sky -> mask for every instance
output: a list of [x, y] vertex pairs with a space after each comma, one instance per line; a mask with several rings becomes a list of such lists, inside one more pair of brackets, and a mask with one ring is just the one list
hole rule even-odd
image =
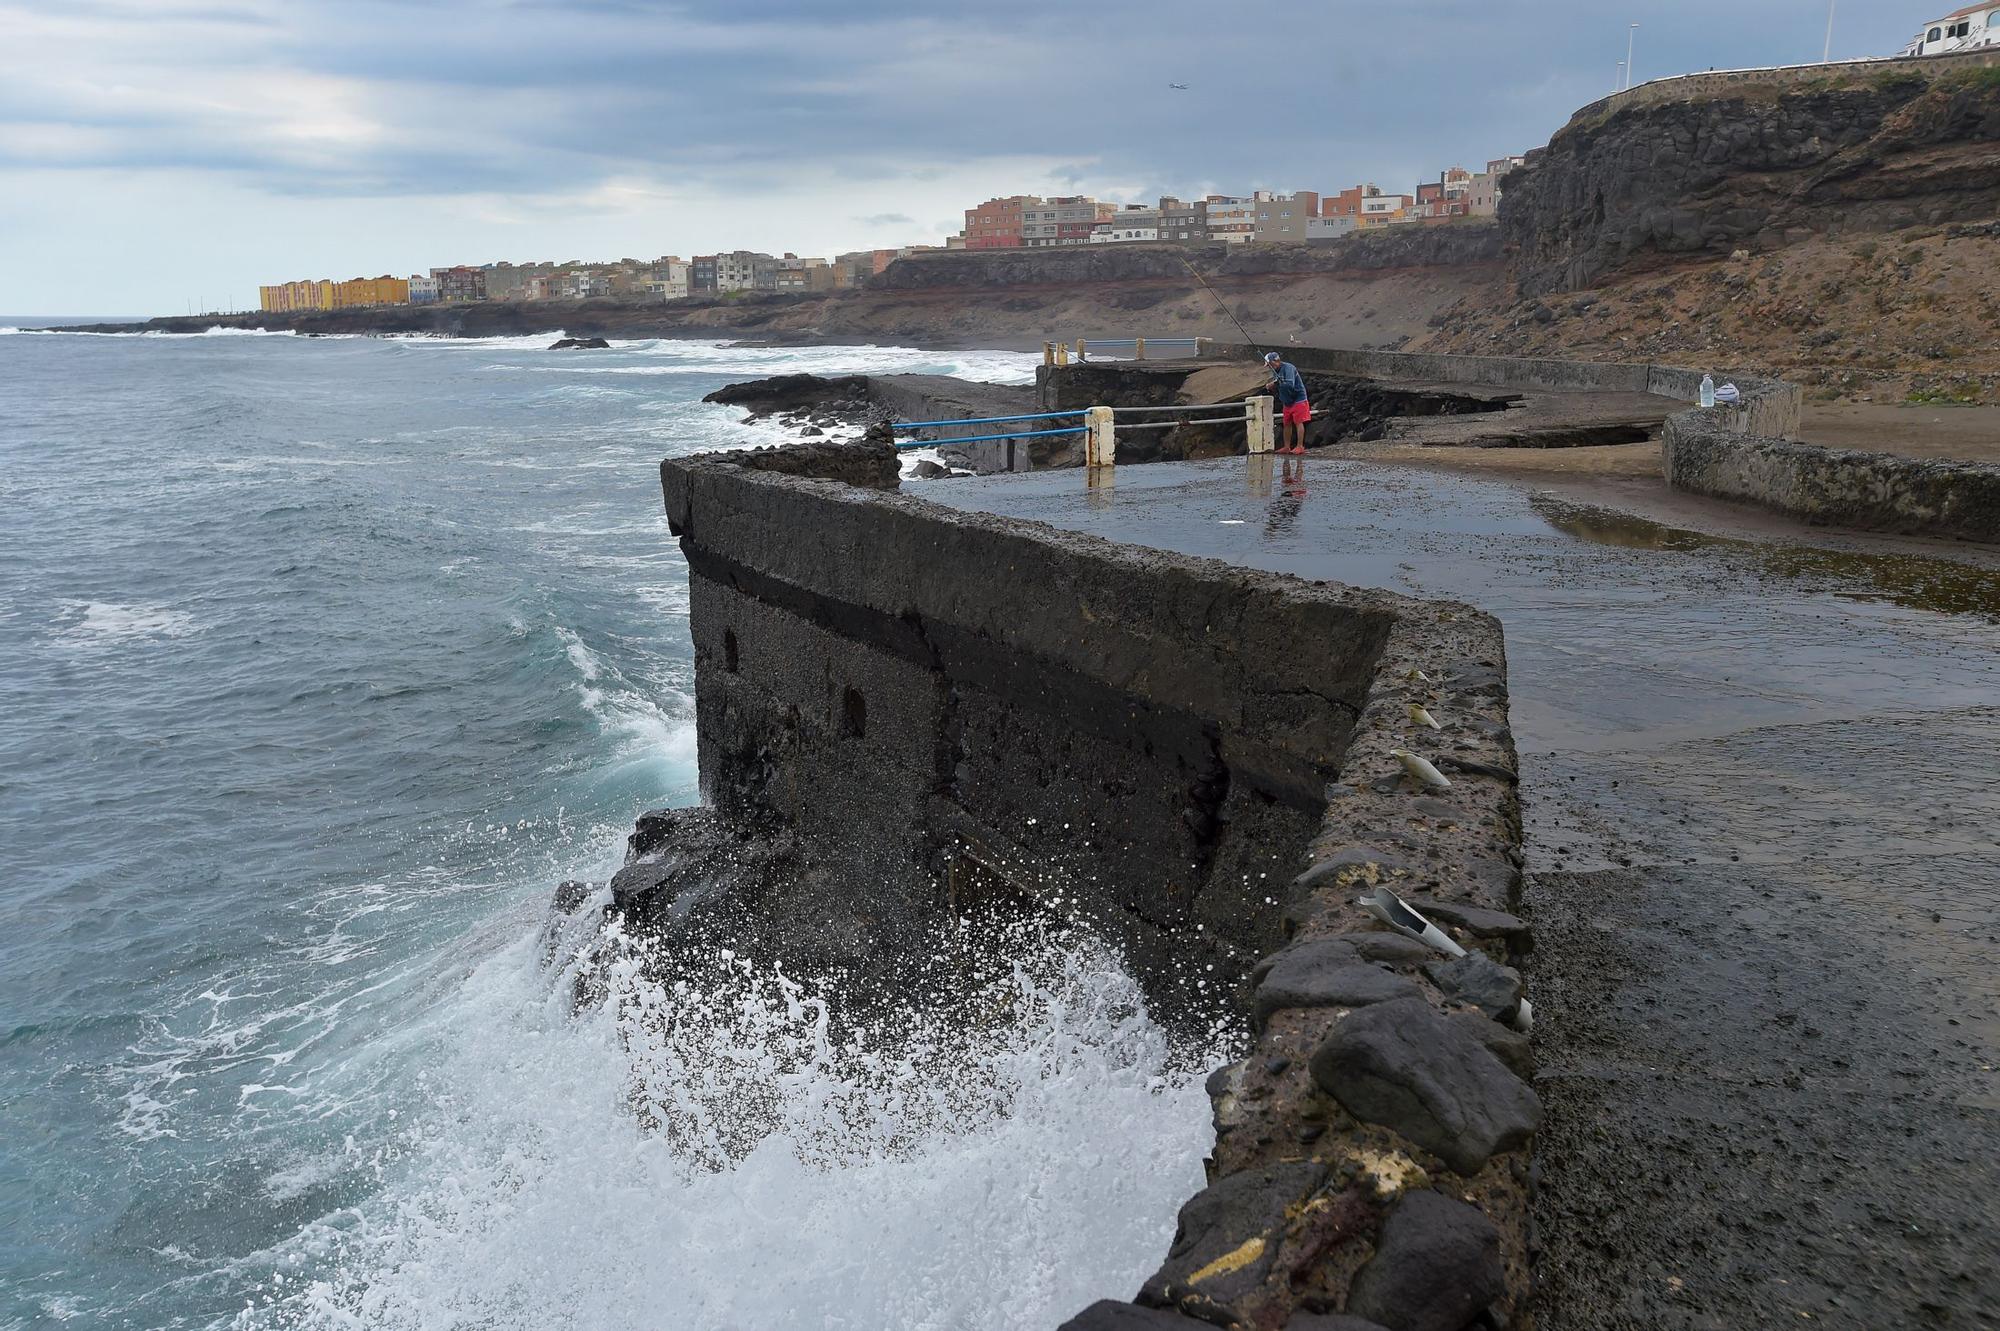
[[[814, 255], [945, 239], [966, 209], [993, 195], [1083, 193], [1120, 201], [1256, 189], [1333, 191], [1365, 180], [1399, 193], [1457, 163], [1468, 166], [1544, 143], [1574, 110], [1614, 89], [1631, 35], [1636, 77], [1818, 60], [1826, 37], [1828, 0], [1003, 0], [974, 4], [865, 0], [0, 0], [0, 312], [167, 314], [254, 306], [260, 282], [418, 272], [458, 262], [647, 258], [740, 248]], [[1835, 0], [1834, 58], [1894, 54], [1943, 0]]]

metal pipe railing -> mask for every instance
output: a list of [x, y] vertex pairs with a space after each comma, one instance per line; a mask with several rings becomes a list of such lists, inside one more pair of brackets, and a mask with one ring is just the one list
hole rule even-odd
[[1177, 420], [1158, 422], [1119, 424], [1115, 428], [1121, 431], [1138, 431], [1171, 429], [1183, 426], [1194, 426], [1218, 424], [1243, 424], [1247, 418], [1244, 414], [1235, 416], [1215, 417], [1192, 420]]
[[1235, 403], [1220, 402], [1196, 404], [1178, 404], [1162, 406], [1117, 406], [1112, 408], [1115, 414], [1148, 414], [1170, 412], [1182, 412], [1239, 407], [1247, 411], [1247, 403]]
[[925, 428], [939, 428], [955, 425], [976, 425], [1009, 423], [1021, 421], [1058, 418], [1083, 417], [1088, 409], [1053, 411], [984, 418], [962, 418], [946, 420], [892, 423], [890, 428], [896, 432]]
[[894, 446], [899, 450], [935, 447], [943, 445], [1000, 440], [1009, 440], [1079, 434], [1084, 432], [1084, 426], [1045, 430], [972, 436], [956, 436], [932, 440], [915, 440], [899, 442]]

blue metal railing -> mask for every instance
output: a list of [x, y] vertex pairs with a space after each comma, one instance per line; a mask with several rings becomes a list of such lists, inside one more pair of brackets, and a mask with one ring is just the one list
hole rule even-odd
[[[935, 429], [1083, 417], [1088, 412], [1077, 409], [995, 417], [892, 423], [889, 428], [895, 434], [924, 429]], [[898, 441], [895, 446], [899, 450], [922, 448], [947, 444], [1035, 438], [1082, 433], [1085, 427], [1078, 425], [1073, 427], [968, 436], [950, 436], [938, 439]]]

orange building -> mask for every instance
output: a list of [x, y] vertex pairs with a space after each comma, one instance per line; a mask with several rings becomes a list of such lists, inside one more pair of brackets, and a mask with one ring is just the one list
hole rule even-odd
[[1039, 209], [1043, 201], [1037, 196], [1012, 196], [1003, 199], [996, 198], [964, 212], [964, 236], [966, 249], [1013, 248], [1023, 246], [1023, 212], [1030, 208]]
[[337, 282], [325, 279], [300, 281], [260, 287], [260, 308], [267, 312], [293, 312], [334, 309], [360, 306], [410, 303], [409, 280], [385, 275], [374, 279], [360, 278]]

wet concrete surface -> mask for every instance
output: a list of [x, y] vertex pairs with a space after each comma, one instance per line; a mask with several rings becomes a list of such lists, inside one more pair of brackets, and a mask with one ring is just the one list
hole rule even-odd
[[2000, 985], [1992, 956], [2000, 935], [2000, 572], [1859, 539], [1725, 540], [1552, 500], [1488, 478], [1359, 462], [1237, 460], [1122, 468], [1096, 489], [1077, 471], [938, 482], [915, 492], [936, 500], [1283, 572], [1469, 601], [1503, 619], [1527, 816], [1540, 1091], [1550, 1112], [1539, 1144], [1542, 1301], [1536, 1325], [1548, 1328], [1985, 1327], [2000, 1324], [2000, 1088]]

